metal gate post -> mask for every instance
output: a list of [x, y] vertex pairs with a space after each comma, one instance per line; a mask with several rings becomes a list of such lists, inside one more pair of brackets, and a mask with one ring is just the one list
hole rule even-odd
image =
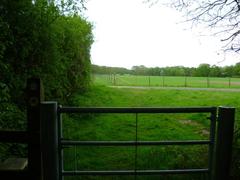
[[217, 139], [216, 146], [215, 167], [214, 176], [214, 180], [226, 180], [230, 179], [231, 160], [232, 156], [232, 144], [233, 138], [234, 124], [235, 108], [227, 107], [219, 107], [218, 118]]
[[44, 102], [42, 103], [41, 104], [41, 135], [42, 155], [43, 175], [43, 180], [58, 180], [59, 178], [59, 174], [58, 145], [58, 130], [57, 121], [58, 123], [57, 116], [57, 102]]

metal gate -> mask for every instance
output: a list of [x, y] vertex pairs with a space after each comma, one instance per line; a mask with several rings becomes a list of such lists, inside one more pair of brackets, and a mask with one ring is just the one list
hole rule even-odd
[[[53, 180], [61, 179], [65, 176], [82, 176], [89, 175], [93, 176], [126, 175], [153, 175], [176, 174], [193, 174], [195, 173], [206, 174], [209, 179], [213, 180], [226, 179], [229, 175], [231, 156], [231, 147], [234, 116], [234, 108], [230, 108], [222, 107], [218, 108], [214, 107], [190, 107], [168, 108], [94, 108], [72, 107], [66, 107], [58, 106], [57, 102], [43, 102], [41, 110], [42, 133], [43, 163], [45, 178]], [[61, 115], [64, 113], [95, 113], [99, 114], [104, 113], [123, 113], [136, 114], [136, 128], [139, 114], [156, 113], [209, 113], [210, 127], [210, 135], [208, 140], [197, 140], [175, 141], [137, 141], [137, 137], [135, 141], [77, 141], [64, 139], [62, 132], [62, 120]], [[135, 167], [133, 170], [116, 170], [112, 171], [108, 170], [95, 171], [79, 171], [81, 170], [69, 171], [63, 169], [63, 149], [67, 146], [133, 146], [137, 148], [139, 146], [153, 146], [174, 145], [209, 145], [208, 158], [208, 168], [192, 169], [185, 169], [163, 170], [159, 169], [145, 170], [140, 170]], [[217, 138], [215, 138], [216, 130], [216, 124], [217, 126]]]

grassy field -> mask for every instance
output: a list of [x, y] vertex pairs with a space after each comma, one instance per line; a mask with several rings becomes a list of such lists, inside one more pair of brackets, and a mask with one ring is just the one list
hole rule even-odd
[[[153, 146], [149, 147], [139, 147], [136, 151], [135, 147], [73, 147], [64, 149], [64, 166], [65, 170], [114, 170], [119, 169], [123, 170], [130, 169], [134, 169], [135, 165], [139, 169], [165, 169], [198, 168], [207, 167], [208, 159], [208, 146]], [[123, 107], [168, 107], [191, 106], [220, 106], [220, 105], [240, 107], [239, 98], [240, 100], [240, 93], [232, 92], [219, 92], [172, 90], [156, 90], [126, 89], [115, 89], [102, 86], [95, 86], [88, 92], [83, 95], [79, 95], [74, 98], [74, 105], [78, 106]], [[208, 114], [201, 114], [196, 114], [138, 114], [138, 123], [137, 140], [184, 140], [209, 139], [209, 125]], [[69, 117], [63, 116], [63, 127], [64, 138], [78, 140], [136, 140], [136, 114], [112, 114], [92, 115], [88, 114], [79, 116], [73, 114]], [[152, 176], [138, 177], [137, 179], [161, 179], [168, 180], [172, 179], [176, 180], [199, 179], [206, 179], [206, 176], [192, 175], [186, 175], [172, 176]], [[88, 177], [69, 177], [64, 179], [136, 179], [133, 176], [125, 177]], [[137, 151], [137, 160], [135, 163], [135, 152]], [[235, 118], [239, 120], [239, 112]]]
[[146, 76], [124, 75], [94, 75], [93, 77], [95, 85], [96, 84], [108, 85], [129, 86], [152, 86], [173, 87], [199, 87], [204, 88], [208, 87], [215, 88], [240, 88], [240, 78], [226, 78], [208, 77], [210, 78], [204, 77], [189, 77], [167, 76]]

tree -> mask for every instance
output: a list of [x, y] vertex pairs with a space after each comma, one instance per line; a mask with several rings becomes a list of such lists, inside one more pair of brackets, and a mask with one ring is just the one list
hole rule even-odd
[[[45, 94], [46, 99], [55, 99], [62, 103], [67, 104], [71, 103], [71, 96], [75, 92], [82, 92], [88, 87], [90, 74], [90, 47], [93, 42], [92, 25], [84, 18], [78, 15], [72, 7], [72, 0], [68, 0], [69, 4], [63, 6], [65, 9], [69, 7], [68, 13], [61, 11], [56, 2], [67, 2], [67, 1], [35, 0], [1, 0], [0, 3], [0, 129], [23, 130], [26, 128], [25, 105], [25, 96], [24, 92], [27, 78], [32, 77], [41, 77], [44, 85]], [[24, 153], [24, 151], [16, 149], [15, 144], [10, 144], [0, 148], [0, 155], [1, 159], [9, 154]]]
[[147, 75], [147, 72], [148, 68], [143, 65], [139, 65], [141, 66], [133, 66], [132, 69], [133, 73], [137, 75]]
[[213, 65], [210, 69], [210, 71], [209, 76], [214, 77], [221, 77], [222, 75], [221, 68], [215, 65]]
[[236, 66], [226, 66], [222, 68], [222, 76], [227, 77], [232, 77], [234, 74], [235, 76], [234, 71], [234, 67]]
[[210, 73], [210, 65], [208, 64], [200, 64], [196, 70], [196, 76], [203, 77], [208, 77]]
[[240, 61], [238, 64], [237, 62], [233, 69], [234, 75], [238, 77], [240, 77]]
[[[176, 9], [183, 12], [187, 17], [187, 21], [191, 21], [193, 25], [201, 23], [205, 24], [214, 29], [216, 34], [222, 35], [221, 40], [225, 42], [224, 50], [226, 51], [231, 50], [236, 52], [240, 51], [240, 1], [238, 0], [181, 0], [167, 0], [167, 4]], [[163, 2], [159, 0], [146, 0], [144, 1], [153, 4]]]
[[[0, 3], [0, 103], [4, 98], [4, 103], [9, 103], [24, 110], [25, 101], [23, 96], [27, 77], [41, 77], [45, 88], [46, 98], [53, 99], [57, 99], [62, 102], [67, 103], [69, 96], [80, 89], [83, 90], [88, 87], [90, 75], [90, 47], [93, 42], [92, 27], [91, 23], [87, 22], [86, 19], [77, 15], [66, 15], [60, 11], [55, 2], [47, 0], [19, 0], [2, 0]], [[1, 125], [2, 114], [0, 112], [0, 127]], [[4, 107], [8, 109], [5, 104]]]

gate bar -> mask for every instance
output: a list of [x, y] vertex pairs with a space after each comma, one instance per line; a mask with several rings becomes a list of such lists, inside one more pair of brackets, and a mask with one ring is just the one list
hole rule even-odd
[[128, 107], [130, 108], [122, 107], [62, 107], [58, 109], [59, 114], [60, 113], [212, 113], [216, 112], [217, 107], [177, 107], [173, 108], [163, 107]]
[[210, 144], [210, 142], [209, 140], [205, 140], [185, 141], [80, 141], [66, 140], [62, 140], [61, 142], [62, 146], [76, 146], [74, 145], [81, 146], [136, 146], [155, 145], [199, 145]]
[[216, 126], [217, 113], [216, 111], [212, 113], [211, 114], [211, 115], [209, 119], [210, 119], [210, 141], [208, 155], [209, 172], [209, 176], [211, 180], [213, 176], [213, 171], [214, 157], [213, 159], [214, 155], [214, 150], [215, 142]]
[[9, 143], [28, 143], [29, 141], [29, 137], [28, 132], [24, 131], [0, 131], [0, 142]]
[[175, 174], [179, 174], [198, 173], [209, 173], [209, 169], [180, 169], [178, 170], [126, 170], [108, 171], [64, 171], [62, 172], [63, 176], [77, 176], [84, 175], [89, 176], [87, 175], [96, 176], [103, 176], [122, 175], [158, 175]]

